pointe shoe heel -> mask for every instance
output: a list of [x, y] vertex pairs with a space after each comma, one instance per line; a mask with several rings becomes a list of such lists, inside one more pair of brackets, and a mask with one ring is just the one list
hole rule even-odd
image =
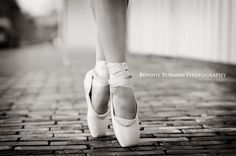
[[108, 111], [104, 114], [99, 114], [97, 113], [92, 105], [90, 94], [92, 86], [92, 82], [95, 74], [95, 71], [94, 70], [90, 70], [86, 75], [84, 81], [84, 85], [85, 93], [87, 104], [88, 109], [87, 110], [87, 121], [90, 132], [93, 138], [94, 137], [98, 137], [105, 136], [108, 126], [108, 117], [109, 111]]

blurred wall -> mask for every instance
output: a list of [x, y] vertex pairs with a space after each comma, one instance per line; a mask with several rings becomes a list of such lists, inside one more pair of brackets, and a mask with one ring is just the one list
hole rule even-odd
[[[127, 42], [129, 51], [141, 54], [154, 54], [167, 56], [191, 58], [205, 60], [220, 62], [232, 63], [236, 64], [236, 0], [130, 0], [128, 19], [128, 38]], [[83, 47], [87, 46], [91, 47], [95, 47], [95, 39], [96, 31], [89, 4], [89, 0], [65, 0], [65, 16], [63, 21], [64, 25], [63, 33], [66, 47]]]
[[154, 54], [179, 57], [183, 57], [214, 61], [221, 62], [232, 63], [236, 64], [236, 0], [131, 0], [130, 11], [129, 13], [128, 44], [130, 51], [145, 54]]
[[63, 33], [63, 37], [65, 45], [65, 46], [70, 47], [94, 47], [95, 45], [96, 35], [95, 24], [93, 20], [92, 15], [90, 8], [90, 1], [88, 0], [65, 0], [64, 3], [64, 16], [63, 25], [64, 23], [63, 29], [64, 29]]

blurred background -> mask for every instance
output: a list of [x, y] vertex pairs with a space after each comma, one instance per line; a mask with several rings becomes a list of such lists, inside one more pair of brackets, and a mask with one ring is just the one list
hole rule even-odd
[[[127, 43], [128, 49], [131, 53], [142, 54], [146, 55], [151, 54], [164, 56], [179, 57], [217, 62], [221, 62], [229, 64], [236, 64], [236, 0], [131, 0], [128, 13], [128, 24]], [[19, 48], [34, 44], [48, 43], [59, 48], [95, 48], [96, 34], [96, 28], [91, 13], [89, 0], [0, 0], [0, 51], [4, 48]]]

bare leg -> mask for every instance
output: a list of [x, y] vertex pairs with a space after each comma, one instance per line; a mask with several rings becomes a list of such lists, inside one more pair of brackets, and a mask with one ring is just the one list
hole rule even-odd
[[[91, 0], [91, 3], [96, 23], [98, 32], [106, 60], [109, 63], [121, 63], [126, 61], [126, 54], [125, 56], [126, 48], [126, 22], [127, 0]], [[136, 102], [133, 93], [132, 89], [123, 87], [119, 87], [114, 98], [115, 103], [114, 106], [117, 116], [125, 118], [130, 119], [134, 117], [136, 113]]]
[[98, 36], [98, 32], [97, 34], [96, 49], [96, 60], [101, 60], [106, 61], [105, 55], [103, 50], [99, 35]]
[[[92, 86], [92, 97], [91, 95], [92, 104], [97, 113], [102, 114], [106, 113], [108, 108], [108, 104], [110, 92], [109, 91], [109, 86]], [[100, 38], [99, 40], [99, 35], [97, 35], [96, 56], [96, 62], [99, 61], [105, 61], [105, 57], [102, 46], [101, 45]], [[96, 72], [96, 68], [95, 66], [95, 70]], [[100, 76], [104, 76], [103, 74]]]
[[126, 61], [125, 57], [125, 53], [126, 49], [125, 50], [126, 34], [126, 13], [127, 7], [126, 0], [91, 0], [91, 3], [93, 11], [97, 26], [98, 33], [99, 35], [106, 59], [107, 63], [112, 63], [116, 62], [119, 63], [124, 62]]

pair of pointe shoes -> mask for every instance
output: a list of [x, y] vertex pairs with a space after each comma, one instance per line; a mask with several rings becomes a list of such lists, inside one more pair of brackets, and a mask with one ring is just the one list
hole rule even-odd
[[[138, 144], [140, 136], [139, 125], [138, 112], [138, 108], [137, 106], [137, 111], [135, 116], [134, 119], [126, 119], [116, 116], [114, 112], [114, 108], [113, 106], [115, 102], [113, 99], [113, 96], [118, 86], [122, 87], [126, 87], [130, 88], [130, 80], [131, 76], [128, 78], [123, 74], [109, 80], [110, 88], [110, 93], [111, 111], [111, 115], [114, 132], [116, 136], [117, 139], [122, 147], [126, 147], [131, 146]], [[108, 127], [108, 119], [109, 111], [108, 111], [104, 114], [100, 115], [95, 111], [91, 102], [91, 98], [90, 95], [93, 82], [93, 80], [96, 74], [94, 70], [90, 70], [86, 75], [85, 77], [84, 84], [87, 103], [88, 107], [87, 116], [87, 120], [89, 129], [92, 136], [95, 137], [105, 136], [106, 135], [106, 131]], [[101, 83], [103, 83], [102, 80]]]

